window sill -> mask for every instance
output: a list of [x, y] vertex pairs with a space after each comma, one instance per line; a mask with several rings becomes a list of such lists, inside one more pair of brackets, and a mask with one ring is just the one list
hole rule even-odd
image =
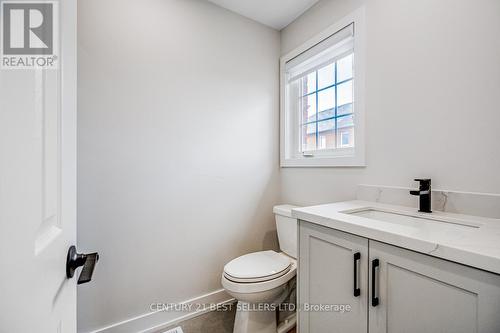
[[346, 167], [355, 167], [357, 168], [366, 167], [364, 158], [360, 158], [352, 156], [347, 157], [308, 157], [286, 158], [282, 158], [280, 164], [280, 168], [305, 168], [318, 167], [323, 168]]

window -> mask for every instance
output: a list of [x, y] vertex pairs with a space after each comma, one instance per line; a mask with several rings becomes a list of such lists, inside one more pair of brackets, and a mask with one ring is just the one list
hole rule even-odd
[[340, 132], [340, 146], [344, 148], [345, 147], [352, 147], [354, 146], [353, 141], [353, 133], [352, 129], [347, 130], [349, 131], [344, 131]]
[[282, 97], [281, 124], [281, 166], [291, 166], [364, 166], [364, 127], [363, 94], [364, 77], [363, 68], [363, 10], [361, 9], [334, 26], [281, 59], [281, 93]]
[[[354, 124], [353, 119], [353, 52], [349, 51], [339, 59], [331, 63], [327, 64], [300, 78], [299, 89], [300, 89], [299, 106], [302, 115], [301, 128], [301, 152], [307, 153], [319, 150], [351, 147], [348, 135], [353, 131]], [[337, 137], [343, 139], [337, 141]]]

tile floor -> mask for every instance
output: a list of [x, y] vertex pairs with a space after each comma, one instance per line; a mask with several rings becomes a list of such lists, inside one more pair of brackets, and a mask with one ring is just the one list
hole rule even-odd
[[225, 311], [217, 311], [209, 312], [194, 318], [181, 322], [176, 325], [161, 330], [156, 333], [161, 333], [180, 325], [184, 333], [232, 333], [233, 328], [234, 324], [235, 312], [235, 307], [233, 306], [231, 310]]
[[[162, 333], [170, 329], [180, 326], [183, 330], [184, 333], [232, 333], [234, 324], [235, 312], [236, 307], [232, 305], [231, 310], [225, 311], [218, 311], [210, 312], [188, 320], [179, 323], [171, 327], [165, 328], [156, 333]], [[292, 329], [289, 333], [296, 333], [296, 329]]]

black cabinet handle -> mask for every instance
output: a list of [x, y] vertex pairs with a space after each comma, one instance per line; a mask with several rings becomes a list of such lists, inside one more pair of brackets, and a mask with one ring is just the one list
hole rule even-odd
[[377, 307], [375, 306], [379, 305], [379, 297], [375, 295], [377, 295], [376, 289], [377, 283], [377, 277], [376, 279], [377, 273], [377, 269], [379, 266], [379, 259], [374, 259], [372, 262], [372, 293], [371, 302], [373, 307]]
[[354, 288], [353, 293], [355, 298], [356, 297], [360, 296], [360, 289], [358, 285], [358, 264], [361, 257], [361, 256], [360, 252], [356, 252], [354, 255], [354, 282], [353, 284]]

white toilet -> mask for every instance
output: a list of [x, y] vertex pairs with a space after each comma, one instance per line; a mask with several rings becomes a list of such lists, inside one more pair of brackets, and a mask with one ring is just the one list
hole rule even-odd
[[222, 285], [228, 293], [238, 300], [234, 329], [233, 333], [269, 333], [284, 332], [295, 325], [295, 313], [291, 316], [278, 327], [276, 312], [272, 310], [283, 302], [290, 294], [295, 283], [294, 278], [296, 274], [297, 240], [297, 220], [291, 217], [291, 209], [297, 206], [281, 205], [273, 208], [275, 215], [279, 243], [281, 252], [269, 251], [263, 251], [246, 254], [235, 259], [226, 264], [222, 276]]

